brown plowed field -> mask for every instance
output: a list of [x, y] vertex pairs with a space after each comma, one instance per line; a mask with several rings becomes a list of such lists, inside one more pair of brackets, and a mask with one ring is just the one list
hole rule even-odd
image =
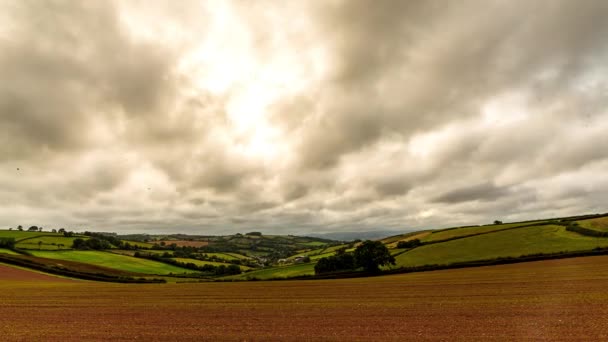
[[608, 255], [507, 265], [368, 278], [315, 281], [132, 285], [81, 283], [42, 285], [0, 282], [0, 335], [3, 340], [43, 341], [124, 340], [190, 341], [212, 340], [257, 341], [279, 340], [296, 341], [358, 340], [373, 341], [433, 340], [442, 341], [597, 341], [608, 340]]
[[165, 241], [166, 245], [176, 244], [176, 246], [181, 247], [197, 247], [197, 248], [206, 246], [210, 243], [206, 241], [198, 241], [178, 240], [167, 240], [169, 241]]
[[[27, 270], [16, 268], [11, 266], [5, 265], [0, 264], [0, 282], [9, 281], [31, 281], [54, 282], [70, 282], [71, 280], [54, 276]], [[1, 284], [0, 288], [3, 288]]]

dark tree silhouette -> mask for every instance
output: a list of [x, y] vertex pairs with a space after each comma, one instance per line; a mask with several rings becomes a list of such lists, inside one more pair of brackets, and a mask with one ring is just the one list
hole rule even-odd
[[357, 267], [361, 267], [368, 272], [378, 272], [380, 266], [388, 265], [389, 264], [395, 265], [395, 260], [386, 246], [379, 241], [374, 241], [368, 240], [363, 242], [360, 246], [358, 246], [354, 253], [355, 260], [355, 264]]

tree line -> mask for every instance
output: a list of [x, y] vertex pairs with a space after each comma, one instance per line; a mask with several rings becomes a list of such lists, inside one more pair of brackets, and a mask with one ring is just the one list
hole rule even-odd
[[320, 259], [315, 266], [315, 274], [323, 274], [339, 272], [362, 270], [368, 273], [378, 273], [381, 266], [390, 265], [395, 265], [395, 260], [386, 246], [379, 241], [375, 241], [367, 240], [362, 243], [355, 249], [354, 253], [347, 253], [344, 249], [338, 250], [335, 255]]

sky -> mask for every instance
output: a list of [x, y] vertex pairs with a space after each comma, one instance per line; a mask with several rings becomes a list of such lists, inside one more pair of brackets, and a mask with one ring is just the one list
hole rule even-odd
[[387, 230], [400, 231], [541, 218], [608, 211], [608, 19], [608, 2], [602, 0], [474, 1], [305, 0], [273, 1], [0, 0], [0, 227], [37, 226], [113, 232], [220, 234], [254, 231], [283, 234]]

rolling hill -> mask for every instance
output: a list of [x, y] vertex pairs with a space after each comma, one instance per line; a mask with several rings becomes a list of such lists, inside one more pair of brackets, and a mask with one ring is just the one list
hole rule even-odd
[[[256, 232], [223, 236], [157, 235], [115, 236], [113, 241], [123, 241], [120, 249], [113, 246], [107, 250], [72, 250], [72, 241], [78, 237], [86, 239], [103, 238], [103, 236], [79, 235], [75, 237], [66, 237], [60, 234], [41, 232], [0, 231], [0, 238], [16, 240], [13, 248], [0, 247], [0, 255], [28, 255], [46, 260], [61, 260], [148, 276], [163, 275], [186, 275], [223, 280], [278, 279], [314, 275], [315, 264], [320, 260], [343, 252], [351, 253], [359, 246], [359, 242], [344, 243], [312, 237], [265, 235]], [[468, 226], [410, 232], [385, 238], [380, 240], [395, 258], [397, 264], [384, 268], [393, 272], [468, 266], [492, 263], [528, 261], [532, 259], [602, 254], [608, 254], [608, 214], [582, 216], [476, 226]], [[240, 266], [241, 274], [223, 274], [212, 267], [224, 269], [232, 265]], [[416, 240], [417, 244], [410, 246], [399, 243]]]

